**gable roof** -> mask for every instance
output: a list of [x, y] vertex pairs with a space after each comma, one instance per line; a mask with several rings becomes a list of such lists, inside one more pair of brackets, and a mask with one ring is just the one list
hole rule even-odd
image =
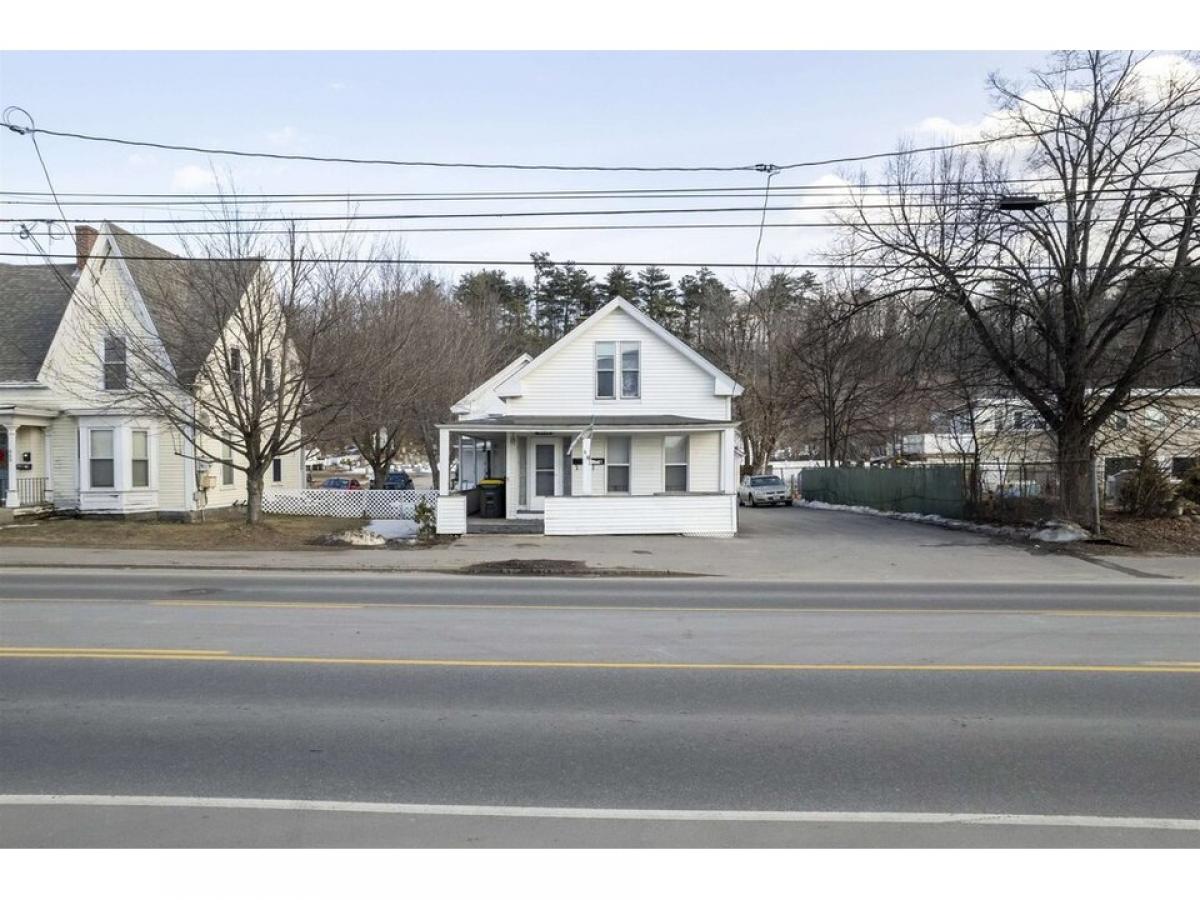
[[619, 310], [625, 313], [714, 379], [714, 391], [715, 395], [736, 397], [741, 395], [743, 387], [692, 348], [653, 319], [621, 297], [616, 297], [575, 327], [520, 370], [497, 387], [497, 392], [500, 397], [520, 396], [520, 379], [535, 371], [605, 318]]
[[0, 263], [0, 382], [35, 382], [71, 296], [76, 279], [74, 265], [17, 265]]
[[489, 390], [494, 390], [523, 368], [533, 357], [527, 353], [522, 354], [484, 382], [471, 391], [452, 406], [451, 411], [456, 414], [464, 414], [469, 412], [474, 402]]
[[[190, 259], [180, 257], [107, 221], [103, 228], [109, 235], [146, 306], [181, 383], [189, 386], [203, 366], [217, 340], [219, 330], [210, 322], [200, 322], [195, 330], [190, 329], [184, 317], [192, 309], [203, 315], [207, 303], [209, 313], [213, 312], [205, 287], [225, 291], [231, 288], [240, 301], [262, 261], [257, 259]], [[205, 340], [197, 344], [196, 333], [205, 334]]]

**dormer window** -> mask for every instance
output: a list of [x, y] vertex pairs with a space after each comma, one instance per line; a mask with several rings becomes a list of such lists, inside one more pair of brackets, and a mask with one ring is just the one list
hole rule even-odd
[[229, 380], [232, 391], [236, 394], [242, 393], [242, 360], [240, 348], [231, 348], [228, 353], [229, 357]]
[[595, 343], [596, 399], [616, 399], [619, 386], [621, 399], [636, 399], [640, 397], [640, 342], [613, 342], [609, 341]]

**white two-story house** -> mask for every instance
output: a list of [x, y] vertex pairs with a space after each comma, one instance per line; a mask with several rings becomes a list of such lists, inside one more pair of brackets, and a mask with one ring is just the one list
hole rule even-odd
[[[173, 325], [165, 310], [182, 299], [165, 295], [166, 290], [185, 290], [190, 279], [175, 277], [173, 284], [158, 276], [169, 266], [175, 275], [187, 275], [187, 266], [239, 266], [233, 261], [183, 259], [107, 222], [102, 229], [78, 228], [75, 265], [0, 265], [0, 506], [5, 516], [49, 509], [108, 515], [159, 515], [166, 518], [189, 518], [201, 507], [227, 507], [246, 500], [245, 476], [225, 445], [205, 446], [205, 441], [131, 401], [128, 393], [138, 362], [123, 336], [112, 331], [110, 323], [139, 323], [131, 330], [151, 341]], [[297, 451], [277, 459], [267, 475], [266, 488], [300, 488], [304, 483], [303, 454]], [[216, 351], [211, 347], [181, 347], [158, 339], [172, 371], [183, 372]], [[213, 478], [201, 480], [200, 471], [208, 465]]]
[[[483, 512], [501, 512], [506, 519], [542, 518], [546, 535], [655, 533], [730, 536], [737, 532], [737, 457], [732, 402], [743, 390], [739, 384], [631, 304], [619, 298], [608, 303], [534, 359], [524, 354], [452, 406], [455, 421], [439, 426], [441, 476], [437, 531], [455, 535], [468, 531], [468, 519]], [[488, 510], [479, 495], [501, 478], [504, 485], [503, 510]]]

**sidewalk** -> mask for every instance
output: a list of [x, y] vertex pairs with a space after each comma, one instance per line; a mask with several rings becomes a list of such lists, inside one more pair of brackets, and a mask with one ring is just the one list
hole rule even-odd
[[593, 570], [623, 570], [629, 574], [714, 576], [742, 580], [825, 582], [867, 582], [1028, 583], [1133, 582], [1148, 578], [1200, 584], [1200, 559], [1195, 557], [1147, 556], [1091, 557], [1078, 552], [1044, 551], [1034, 547], [931, 526], [841, 513], [781, 510], [763, 511], [734, 539], [712, 539], [663, 536], [609, 537], [549, 537], [541, 535], [467, 535], [454, 543], [419, 549], [264, 551], [204, 551], [0, 546], [0, 567], [137, 567], [426, 572], [457, 573], [469, 566], [515, 560], [547, 560], [578, 564]]

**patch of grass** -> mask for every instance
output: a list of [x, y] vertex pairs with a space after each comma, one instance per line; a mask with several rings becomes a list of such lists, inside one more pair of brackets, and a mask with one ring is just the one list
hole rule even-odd
[[318, 549], [322, 538], [332, 533], [344, 531], [360, 524], [358, 520], [330, 517], [266, 516], [258, 526], [250, 526], [240, 517], [213, 517], [211, 513], [209, 519], [202, 523], [151, 521], [125, 521], [94, 518], [71, 518], [57, 517], [40, 519], [20, 518], [13, 526], [0, 528], [0, 545], [11, 546], [101, 547], [124, 549], [238, 550], [285, 550]]

